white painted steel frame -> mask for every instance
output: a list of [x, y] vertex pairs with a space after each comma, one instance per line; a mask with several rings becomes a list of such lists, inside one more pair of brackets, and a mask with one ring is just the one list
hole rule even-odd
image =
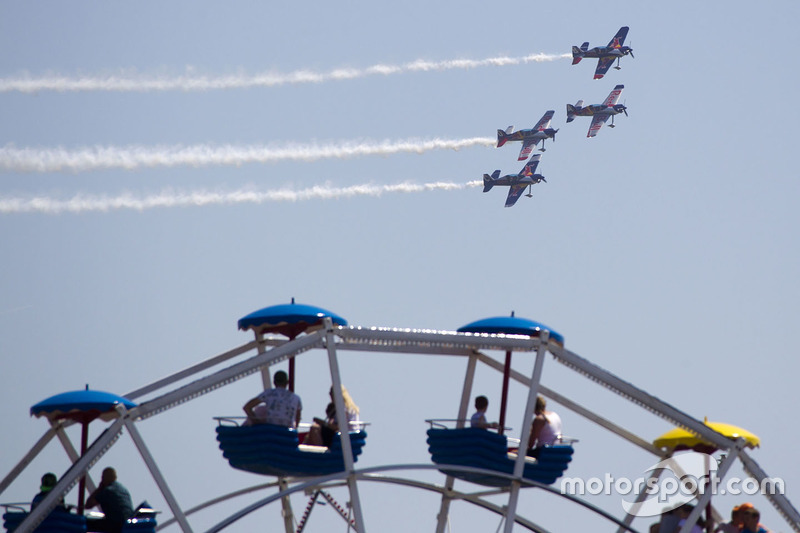
[[345, 471], [348, 475], [347, 482], [350, 495], [350, 501], [354, 512], [355, 530], [359, 533], [366, 532], [359, 494], [354, 472], [354, 461], [352, 451], [352, 444], [350, 440], [349, 424], [343, 398], [341, 378], [338, 363], [332, 321], [330, 317], [325, 317], [323, 321], [325, 332], [325, 344], [327, 349], [332, 382], [332, 389], [338, 427]]
[[[200, 363], [134, 391], [127, 396], [132, 399], [147, 395], [225, 363], [256, 348], [256, 355], [166, 392], [131, 409], [111, 424], [91, 445], [83, 456], [76, 459], [64, 439], [63, 424], [49, 429], [0, 483], [0, 495], [57, 434], [74, 463], [43, 502], [33, 510], [17, 531], [23, 533], [31, 531], [55, 505], [58, 499], [68, 492], [117, 439], [123, 427], [157, 414], [259, 371], [263, 371], [272, 365], [314, 348], [327, 348], [332, 366], [332, 380], [337, 376], [336, 350], [468, 356], [472, 366], [476, 358], [492, 367], [498, 363], [481, 352], [489, 350], [524, 352], [537, 352], [537, 364], [547, 350], [561, 363], [634, 403], [675, 424], [688, 430], [733, 456], [726, 464], [738, 458], [748, 473], [760, 482], [768, 479], [767, 474], [738, 444], [713, 430], [700, 421], [640, 389], [550, 340], [513, 335], [466, 334], [447, 331], [329, 326], [323, 331], [316, 331], [285, 342], [268, 339], [258, 339]], [[530, 380], [512, 370], [511, 378], [529, 384], [529, 404], [537, 388], [545, 395], [638, 446], [660, 456], [665, 454], [643, 439], [537, 383], [542, 371], [535, 368]], [[800, 532], [800, 515], [784, 494], [765, 494], [793, 530]], [[361, 514], [356, 481], [359, 476], [353, 468], [352, 454], [345, 454], [348, 485], [351, 489], [351, 498]], [[465, 418], [465, 401], [462, 393], [459, 418]], [[444, 495], [442, 509], [446, 511], [445, 500], [454, 494], [451, 486]], [[527, 427], [531, 413], [527, 407], [522, 427]], [[366, 531], [362, 516], [357, 516], [360, 532]], [[182, 513], [180, 506], [174, 501], [176, 518]], [[515, 468], [515, 481], [520, 484], [521, 473]], [[513, 524], [515, 511], [511, 508], [508, 523]], [[329, 476], [315, 480], [323, 484]], [[526, 431], [522, 431], [523, 440], [527, 440]], [[343, 438], [343, 447], [351, 443]], [[336, 410], [344, 416], [343, 407]], [[266, 345], [274, 347], [265, 351]]]
[[[420, 489], [442, 494], [448, 491], [445, 487], [417, 480], [384, 476], [381, 472], [404, 470], [436, 470], [440, 466], [431, 464], [397, 464], [362, 469], [354, 471], [357, 480], [393, 484]], [[584, 500], [561, 492], [551, 486], [528, 480], [523, 480], [523, 484], [529, 488], [541, 490], [571, 501], [587, 509], [593, 513], [619, 526], [626, 531], [636, 532], [614, 516]], [[452, 499], [464, 501], [495, 513], [505, 519], [507, 514], [506, 508], [488, 501], [483, 497], [507, 493], [509, 489], [495, 489], [476, 493], [451, 492]], [[272, 494], [241, 509], [209, 529], [206, 533], [217, 533], [227, 528], [245, 516], [279, 499], [280, 494]], [[345, 473], [336, 473], [310, 480], [303, 480], [290, 489], [291, 493], [320, 489], [341, 485], [341, 480], [349, 475]], [[450, 469], [467, 473], [490, 475], [512, 479], [512, 475], [485, 469], [453, 465]], [[513, 519], [515, 523], [537, 533], [549, 533], [547, 529], [517, 514]]]

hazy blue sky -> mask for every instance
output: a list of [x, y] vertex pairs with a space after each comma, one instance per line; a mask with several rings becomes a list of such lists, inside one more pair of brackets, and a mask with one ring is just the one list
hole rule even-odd
[[[332, 310], [354, 325], [455, 329], [478, 318], [511, 313], [546, 323], [565, 336], [568, 348], [691, 414], [743, 426], [763, 439], [753, 456], [770, 475], [784, 478], [790, 499], [798, 500], [796, 350], [793, 332], [800, 310], [796, 157], [798, 2], [692, 2], [599, 4], [595, 2], [168, 2], [12, 2], [0, 4], [0, 351], [1, 475], [5, 475], [48, 426], [27, 414], [31, 405], [56, 393], [89, 386], [121, 394], [250, 340], [235, 322], [253, 310], [295, 299]], [[347, 354], [340, 356], [344, 380], [372, 426], [359, 466], [428, 462], [424, 419], [455, 417], [465, 362], [449, 358]], [[243, 403], [261, 389], [255, 376], [142, 423], [139, 427], [184, 507], [265, 479], [229, 469], [216, 446], [212, 416], [239, 414]], [[518, 172], [517, 143], [496, 150], [490, 144], [497, 128], [532, 126], [547, 109], [556, 109], [557, 142], [549, 143], [538, 170], [548, 178], [512, 209], [503, 209], [505, 190], [484, 193], [472, 183], [491, 171]], [[655, 459], [555, 404], [569, 435], [580, 438], [570, 476], [639, 476]], [[671, 427], [548, 359], [542, 382], [650, 440]], [[362, 492], [370, 531], [433, 530], [438, 498], [406, 489], [368, 486]], [[630, 26], [628, 41], [636, 56], [597, 82], [592, 59], [573, 67], [563, 55], [584, 41], [604, 46], [622, 24]], [[127, 436], [95, 468], [114, 464], [135, 498], [167, 509]], [[587, 140], [588, 118], [565, 124], [565, 103], [602, 101], [618, 82], [630, 114]], [[521, 511], [552, 530], [596, 529], [595, 518], [531, 492], [522, 499]], [[323, 412], [330, 379], [322, 352], [299, 359], [298, 391], [304, 399], [306, 420]], [[64, 452], [54, 446], [0, 497], [4, 501], [29, 501], [43, 472], [67, 470]], [[497, 518], [456, 503], [452, 531], [494, 531]], [[452, 190], [348, 196], [359, 185], [435, 184], [452, 184]], [[475, 390], [490, 396], [490, 415], [499, 408], [500, 377], [482, 368]], [[515, 58], [505, 66], [444, 67], [454, 59]], [[525, 390], [513, 386], [509, 420], [518, 435]], [[336, 520], [329, 508], [314, 513], [307, 531], [327, 531]], [[752, 498], [774, 530], [789, 531], [764, 499]], [[168, 89], [157, 84], [223, 81], [228, 88]], [[248, 523], [280, 526], [275, 505]], [[230, 506], [197, 519], [199, 531], [233, 511]], [[466, 143], [460, 150], [425, 148], [434, 140]], [[123, 206], [156, 198], [168, 206], [137, 210]], [[598, 499], [598, 503], [621, 517], [619, 497]], [[715, 500], [724, 515], [740, 499], [726, 496]], [[388, 153], [339, 158], [353, 147]], [[368, 74], [375, 64], [401, 67], [393, 74]], [[338, 69], [352, 69], [350, 80], [325, 77]], [[434, 63], [427, 72], [407, 66], [419, 59]], [[295, 81], [303, 72], [322, 76], [318, 82]], [[260, 204], [241, 200], [243, 190], [260, 196]], [[208, 205], [183, 205], [202, 192]], [[405, 142], [421, 152], [391, 153]], [[521, 61], [541, 52], [549, 61]], [[70, 83], [99, 83], [92, 91]]]

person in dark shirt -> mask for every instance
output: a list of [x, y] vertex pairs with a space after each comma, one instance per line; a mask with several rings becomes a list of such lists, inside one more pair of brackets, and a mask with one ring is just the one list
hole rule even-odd
[[[57, 478], [55, 474], [51, 473], [47, 473], [42, 476], [41, 481], [40, 492], [34, 496], [31, 505], [31, 510], [33, 510], [50, 492], [57, 484]], [[52, 512], [68, 512], [68, 509], [65, 504], [63, 498], [61, 498], [54, 508]]]
[[87, 519], [87, 532], [120, 533], [125, 523], [134, 513], [131, 496], [127, 489], [117, 481], [117, 473], [113, 468], [109, 467], [103, 470], [100, 486], [92, 493], [86, 503], [86, 507], [100, 506], [105, 516], [101, 519]]

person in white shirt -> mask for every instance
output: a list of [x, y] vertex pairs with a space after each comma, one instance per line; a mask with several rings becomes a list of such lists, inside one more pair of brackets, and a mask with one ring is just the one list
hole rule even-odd
[[470, 426], [485, 429], [496, 429], [499, 427], [497, 422], [488, 423], [485, 415], [488, 408], [488, 398], [485, 396], [477, 396], [474, 403], [476, 411], [471, 417], [470, 422]]
[[537, 396], [537, 398], [534, 412], [535, 416], [532, 423], [528, 445], [527, 455], [535, 458], [538, 457], [540, 449], [544, 446], [552, 445], [560, 441], [562, 433], [562, 423], [558, 414], [554, 412], [546, 410], [546, 402], [542, 396]]
[[301, 420], [302, 403], [300, 397], [287, 389], [288, 377], [285, 371], [277, 371], [273, 380], [275, 387], [266, 390], [246, 403], [243, 408], [247, 416], [246, 425], [266, 423], [295, 429]]

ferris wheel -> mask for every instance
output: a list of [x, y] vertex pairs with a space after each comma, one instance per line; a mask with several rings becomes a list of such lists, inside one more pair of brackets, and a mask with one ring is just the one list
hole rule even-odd
[[[522, 490], [543, 491], [582, 507], [619, 531], [633, 531], [634, 511], [618, 517], [587, 500], [563, 493], [554, 485], [569, 467], [575, 450], [574, 441], [565, 437], [539, 450], [537, 458], [528, 457], [529, 433], [523, 430], [517, 440], [505, 434], [509, 382], [516, 381], [528, 390], [521, 427], [529, 428], [538, 395], [544, 396], [663, 460], [686, 443], [725, 453], [716, 474], [721, 479], [737, 459], [754, 480], [764, 481], [769, 477], [746, 451], [754, 442], [694, 418], [564, 348], [564, 336], [540, 323], [512, 315], [478, 320], [453, 331], [353, 327], [332, 311], [293, 302], [257, 310], [239, 320], [239, 329], [254, 332], [254, 340], [158, 380], [121, 397], [89, 390], [57, 395], [33, 407], [31, 413], [48, 418], [51, 427], [0, 483], [0, 496], [51, 440], [58, 438], [70, 458], [71, 466], [35, 510], [8, 509], [4, 516], [7, 529], [23, 533], [46, 527], [60, 498], [80, 483], [79, 496], [94, 488], [87, 473], [127, 430], [173, 515], [157, 525], [151, 516], [129, 522], [123, 531], [152, 531], [173, 527], [191, 533], [194, 514], [246, 494], [262, 493], [267, 495], [220, 519], [208, 532], [224, 531], [245, 517], [273, 504], [281, 506], [284, 532], [301, 533], [320, 502], [326, 504], [351, 531], [364, 532], [380, 526], [367, 523], [360, 493], [367, 483], [393, 484], [427, 492], [440, 501], [434, 531], [446, 532], [452, 502], [464, 502], [499, 516], [504, 533], [516, 529], [546, 533], [549, 529], [522, 514], [518, 505]], [[278, 363], [288, 362], [290, 389], [295, 382], [295, 360], [313, 349], [326, 351], [337, 427], [351, 429], [337, 434], [328, 447], [306, 443], [303, 429], [267, 424], [247, 425], [241, 417], [217, 417], [216, 435], [222, 455], [232, 468], [265, 476], [266, 482], [213, 498], [189, 509], [179, 503], [137, 428], [137, 423], [259, 372], [265, 388], [271, 387], [271, 369]], [[455, 419], [428, 420], [427, 443], [432, 461], [424, 464], [395, 464], [358, 468], [358, 458], [369, 451], [368, 427], [347, 420], [339, 361], [343, 351], [457, 356], [465, 362], [464, 381]], [[654, 444], [540, 382], [547, 353], [560, 364], [675, 425], [685, 434], [669, 436]], [[468, 412], [478, 364], [502, 374], [501, 415], [496, 430], [468, 427]], [[79, 454], [63, 430], [76, 422], [86, 427], [97, 416], [112, 421], [106, 430], [90, 444], [83, 437]], [[765, 495], [794, 531], [800, 531], [800, 515], [783, 493]], [[696, 504], [683, 527], [687, 532], [703, 510], [710, 510], [710, 492], [698, 491]], [[533, 369], [527, 374], [514, 369], [513, 353], [534, 354]], [[75, 520], [75, 526], [57, 525], [59, 531], [86, 531], [85, 521]], [[423, 471], [441, 476], [438, 482], [423, 481], [414, 475]], [[645, 505], [646, 493], [641, 493], [634, 506]], [[347, 494], [342, 501], [333, 492]]]

